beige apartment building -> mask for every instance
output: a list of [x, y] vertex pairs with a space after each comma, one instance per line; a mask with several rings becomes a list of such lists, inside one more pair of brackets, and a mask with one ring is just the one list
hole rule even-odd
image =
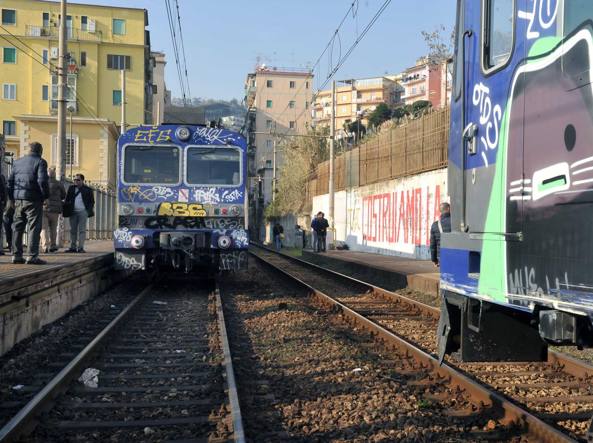
[[246, 121], [246, 128], [250, 157], [250, 176], [254, 178], [251, 191], [259, 209], [256, 218], [261, 219], [262, 209], [272, 201], [274, 166], [277, 172], [282, 165], [284, 156], [279, 142], [292, 135], [304, 134], [311, 123], [311, 106], [313, 82], [313, 75], [310, 70], [298, 68], [284, 68], [261, 65], [254, 72], [247, 75], [245, 86], [245, 101], [248, 111]]
[[452, 83], [451, 76], [447, 69], [447, 62], [436, 65], [430, 63], [425, 56], [417, 60], [415, 66], [408, 68], [401, 76], [401, 83], [405, 89], [403, 100], [407, 106], [415, 102], [425, 100], [431, 102], [433, 108], [438, 109], [446, 106], [450, 101]]
[[[401, 103], [401, 97], [404, 89], [395, 81], [387, 77], [375, 77], [377, 78], [358, 79], [341, 82], [336, 88], [336, 129], [337, 137], [344, 135], [347, 124], [361, 118], [363, 124], [368, 125], [367, 116], [381, 103], [385, 103], [391, 107], [396, 106]], [[314, 105], [314, 123], [317, 127], [330, 126], [331, 118], [332, 89], [318, 91]]]

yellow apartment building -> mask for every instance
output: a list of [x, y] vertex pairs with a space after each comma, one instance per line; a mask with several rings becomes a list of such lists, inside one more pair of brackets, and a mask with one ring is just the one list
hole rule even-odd
[[[344, 132], [345, 125], [360, 118], [366, 126], [368, 114], [374, 110], [379, 103], [385, 103], [392, 108], [401, 102], [401, 96], [404, 90], [395, 80], [385, 77], [350, 80], [336, 87], [336, 132], [339, 138]], [[332, 89], [318, 91], [314, 105], [314, 115], [313, 119], [316, 127], [330, 126], [331, 118]]]
[[[152, 99], [150, 46], [147, 11], [143, 9], [89, 5], [69, 2], [66, 20], [67, 33], [68, 101], [66, 176], [80, 172], [91, 182], [104, 185], [114, 185], [116, 173], [116, 145], [121, 119], [122, 86], [121, 81], [121, 70], [125, 70], [126, 86], [126, 126], [130, 127], [152, 122]], [[35, 0], [1, 0], [0, 6], [0, 133], [4, 134], [8, 150], [18, 157], [24, 154], [26, 146], [32, 141], [40, 141], [44, 147], [44, 156], [50, 165], [55, 165], [57, 156], [57, 90], [58, 38], [60, 18], [60, 3], [55, 1]]]

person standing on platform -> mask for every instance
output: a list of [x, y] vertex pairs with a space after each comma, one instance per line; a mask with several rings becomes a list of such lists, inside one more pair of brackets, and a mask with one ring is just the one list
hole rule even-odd
[[[2, 232], [4, 224], [3, 219], [5, 211], [8, 201], [7, 187], [6, 180], [3, 174], [0, 171], [0, 256], [5, 255], [3, 250], [4, 248]], [[0, 160], [2, 157], [0, 154]]]
[[444, 202], [440, 204], [440, 208], [441, 214], [439, 219], [432, 224], [430, 234], [430, 243], [431, 259], [435, 267], [440, 267], [440, 248], [441, 234], [444, 232], [451, 232], [451, 228], [450, 207], [449, 203]]
[[317, 238], [315, 250], [317, 252], [326, 252], [326, 242], [327, 230], [329, 226], [328, 220], [324, 218], [324, 213], [320, 211], [312, 222], [311, 225], [315, 233]]
[[95, 204], [93, 190], [84, 183], [84, 174], [76, 174], [73, 185], [68, 188], [64, 205], [64, 216], [70, 218], [71, 238], [70, 247], [64, 252], [71, 253], [85, 253], [84, 246], [86, 236], [86, 227], [88, 218], [93, 217]]
[[66, 192], [63, 184], [56, 179], [56, 172], [55, 168], [50, 168], [48, 172], [49, 174], [49, 196], [44, 205], [42, 235], [42, 249], [45, 253], [50, 252], [56, 252], [58, 249], [56, 241], [59, 217], [62, 212], [63, 202], [66, 196]]
[[[47, 162], [42, 158], [43, 148], [39, 142], [32, 142], [29, 146], [29, 154], [15, 160], [8, 180], [8, 191], [9, 207], [14, 209], [14, 219], [12, 229], [12, 251], [13, 255], [12, 262], [16, 264], [26, 263], [31, 264], [43, 264], [47, 263], [39, 258], [39, 247], [43, 213], [43, 201], [49, 197], [49, 187], [47, 169]], [[23, 238], [25, 227], [27, 231], [28, 257], [26, 262], [23, 257]]]
[[276, 222], [273, 228], [273, 236], [275, 247], [279, 251], [282, 247], [282, 239], [284, 231], [283, 227], [280, 223]]

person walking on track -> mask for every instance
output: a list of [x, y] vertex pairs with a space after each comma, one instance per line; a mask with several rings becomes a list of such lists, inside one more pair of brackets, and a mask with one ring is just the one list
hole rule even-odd
[[440, 208], [441, 214], [439, 219], [432, 224], [430, 234], [430, 242], [431, 260], [437, 268], [440, 264], [440, 252], [441, 234], [444, 232], [451, 232], [451, 228], [450, 207], [449, 203], [444, 202], [440, 204]]
[[63, 202], [66, 196], [66, 192], [62, 183], [56, 179], [56, 172], [55, 168], [50, 168], [48, 172], [49, 174], [49, 196], [44, 205], [42, 234], [41, 239], [43, 252], [56, 252], [58, 249], [56, 240], [59, 217], [62, 212]]
[[[47, 168], [47, 162], [42, 158], [43, 148], [39, 142], [32, 142], [29, 146], [29, 153], [20, 159], [15, 160], [8, 180], [8, 191], [9, 207], [14, 209], [14, 214], [12, 242], [13, 263], [18, 264], [24, 263], [31, 264], [43, 264], [47, 263], [39, 258], [39, 247], [43, 213], [43, 201], [49, 197], [49, 188]], [[23, 256], [23, 237], [26, 227], [27, 232], [28, 256], [26, 262]]]
[[74, 184], [69, 187], [66, 196], [63, 213], [65, 217], [69, 217], [71, 232], [71, 240], [70, 247], [64, 252], [71, 253], [77, 252], [84, 253], [84, 245], [86, 237], [86, 227], [88, 218], [93, 217], [95, 201], [94, 199], [93, 190], [84, 183], [85, 178], [83, 174], [76, 174], [74, 180]]

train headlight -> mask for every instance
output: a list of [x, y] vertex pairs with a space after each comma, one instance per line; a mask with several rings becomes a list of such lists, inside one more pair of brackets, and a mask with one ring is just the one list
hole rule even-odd
[[240, 215], [241, 211], [241, 209], [240, 207], [235, 205], [230, 207], [230, 213], [232, 216], [236, 216]]
[[144, 246], [145, 240], [143, 236], [139, 235], [133, 235], [131, 238], [130, 243], [131, 247], [135, 249], [140, 249]]
[[230, 237], [225, 235], [221, 235], [218, 239], [218, 245], [220, 249], [227, 249], [231, 247], [232, 243], [232, 241]]
[[129, 216], [134, 214], [134, 207], [130, 205], [122, 204], [120, 205], [119, 206], [119, 214], [123, 216]]
[[179, 127], [178, 127], [175, 133], [176, 137], [181, 141], [188, 141], [191, 135], [191, 132], [189, 128], [183, 126]]

